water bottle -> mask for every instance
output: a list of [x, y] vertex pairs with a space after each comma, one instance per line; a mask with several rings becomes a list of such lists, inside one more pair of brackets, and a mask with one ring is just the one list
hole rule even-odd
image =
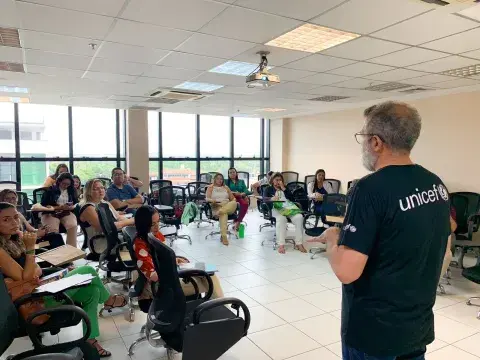
[[239, 238], [243, 239], [245, 235], [245, 226], [242, 222], [239, 227], [238, 233], [239, 237]]

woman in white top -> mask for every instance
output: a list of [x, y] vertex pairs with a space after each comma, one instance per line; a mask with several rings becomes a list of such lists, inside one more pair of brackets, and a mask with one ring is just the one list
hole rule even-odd
[[323, 196], [334, 192], [331, 184], [327, 181], [324, 180], [326, 175], [324, 169], [318, 169], [315, 174], [315, 181], [309, 183], [307, 186], [308, 197], [314, 201], [314, 212], [317, 214], [322, 214]]
[[[105, 189], [102, 182], [97, 179], [88, 180], [85, 185], [83, 193], [83, 198], [80, 203], [79, 218], [82, 228], [84, 228], [87, 234], [88, 240], [95, 236], [103, 234], [102, 230], [96, 209], [97, 205], [103, 202], [109, 204], [110, 209], [114, 218], [116, 219], [115, 224], [119, 230], [126, 226], [134, 226], [134, 219], [132, 218], [127, 219], [125, 216], [119, 214], [110, 203], [104, 201], [105, 193]], [[106, 247], [106, 241], [101, 242], [96, 241], [92, 250], [99, 255]]]
[[212, 206], [213, 215], [219, 219], [220, 230], [221, 234], [221, 241], [224, 245], [228, 245], [229, 243], [227, 236], [227, 228], [228, 216], [234, 213], [237, 208], [237, 203], [235, 198], [230, 189], [225, 184], [223, 174], [217, 173], [213, 179], [213, 183], [207, 188], [206, 199]]

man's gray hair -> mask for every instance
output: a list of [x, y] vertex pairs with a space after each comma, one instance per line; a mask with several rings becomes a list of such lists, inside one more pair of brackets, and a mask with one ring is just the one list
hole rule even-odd
[[405, 152], [410, 152], [414, 146], [420, 134], [421, 128], [421, 118], [417, 110], [405, 103], [388, 101], [368, 108], [363, 112], [366, 119], [365, 129], [364, 130], [367, 134], [376, 135], [388, 146], [394, 151]]

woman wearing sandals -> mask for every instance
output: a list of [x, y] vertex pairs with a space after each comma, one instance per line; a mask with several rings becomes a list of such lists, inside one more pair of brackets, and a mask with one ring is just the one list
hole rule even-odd
[[272, 203], [272, 214], [276, 220], [276, 232], [277, 240], [279, 245], [278, 252], [285, 255], [285, 243], [288, 219], [295, 225], [295, 248], [303, 253], [307, 252], [303, 244], [303, 219], [302, 212], [296, 204], [294, 204], [294, 198], [291, 192], [285, 186], [283, 177], [281, 173], [275, 173], [271, 179], [271, 185], [265, 191], [263, 195], [267, 203]]
[[[5, 277], [9, 281], [37, 281], [42, 275], [42, 269], [35, 263], [35, 246], [37, 237], [36, 233], [27, 232], [23, 233], [19, 231], [19, 215], [15, 207], [8, 203], [0, 203], [0, 266]], [[111, 295], [105, 287], [99, 277], [94, 268], [87, 266], [81, 266], [70, 271], [66, 276], [71, 276], [77, 274], [90, 274], [94, 277], [89, 285], [76, 289], [66, 291], [66, 293], [75, 302], [81, 304], [81, 307], [87, 314], [91, 324], [91, 333], [88, 342], [97, 350], [100, 357], [107, 357], [112, 356], [110, 352], [104, 349], [96, 339], [100, 334], [98, 319], [98, 304], [104, 304], [105, 310], [126, 306], [127, 302], [125, 297], [120, 295]], [[46, 298], [45, 303], [46, 307], [55, 306], [56, 304], [52, 299]]]

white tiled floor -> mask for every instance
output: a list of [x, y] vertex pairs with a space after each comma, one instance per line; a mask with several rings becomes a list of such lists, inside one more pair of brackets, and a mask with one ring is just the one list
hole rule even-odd
[[[199, 229], [193, 225], [182, 230], [192, 235], [193, 243], [190, 247], [186, 241], [180, 240], [173, 246], [176, 252], [192, 260], [217, 264], [219, 275], [226, 296], [237, 297], [246, 303], [250, 310], [252, 319], [249, 334], [222, 356], [220, 360], [273, 360], [281, 359], [298, 360], [333, 360], [341, 358], [340, 332], [341, 284], [331, 271], [324, 254], [310, 261], [309, 255], [294, 251], [290, 245], [285, 256], [273, 251], [270, 245], [260, 246], [262, 239], [273, 237], [273, 228], [268, 228], [258, 234], [258, 225], [263, 221], [255, 211], [247, 215], [246, 239], [232, 240], [229, 247], [222, 246], [218, 237], [203, 239], [213, 228], [205, 224]], [[480, 295], [480, 287], [462, 278], [459, 271], [454, 268], [452, 285], [446, 287], [447, 295], [438, 296], [435, 308], [436, 341], [428, 347], [427, 360], [480, 360], [480, 321], [475, 318], [479, 308], [466, 306], [465, 301], [469, 296]], [[113, 353], [113, 360], [147, 360], [164, 358], [165, 350], [152, 348], [146, 342], [140, 345], [131, 359], [127, 353], [128, 346], [139, 337], [140, 328], [145, 322], [146, 316], [137, 309], [135, 322], [131, 323], [125, 319], [125, 314], [120, 311], [101, 319], [101, 339], [104, 346]], [[5, 354], [16, 353], [31, 348], [30, 340], [17, 339]], [[60, 333], [60, 340], [78, 336], [80, 329], [76, 328]], [[55, 342], [59, 339], [55, 337], [48, 342]], [[118, 287], [111, 290], [118, 293]]]

